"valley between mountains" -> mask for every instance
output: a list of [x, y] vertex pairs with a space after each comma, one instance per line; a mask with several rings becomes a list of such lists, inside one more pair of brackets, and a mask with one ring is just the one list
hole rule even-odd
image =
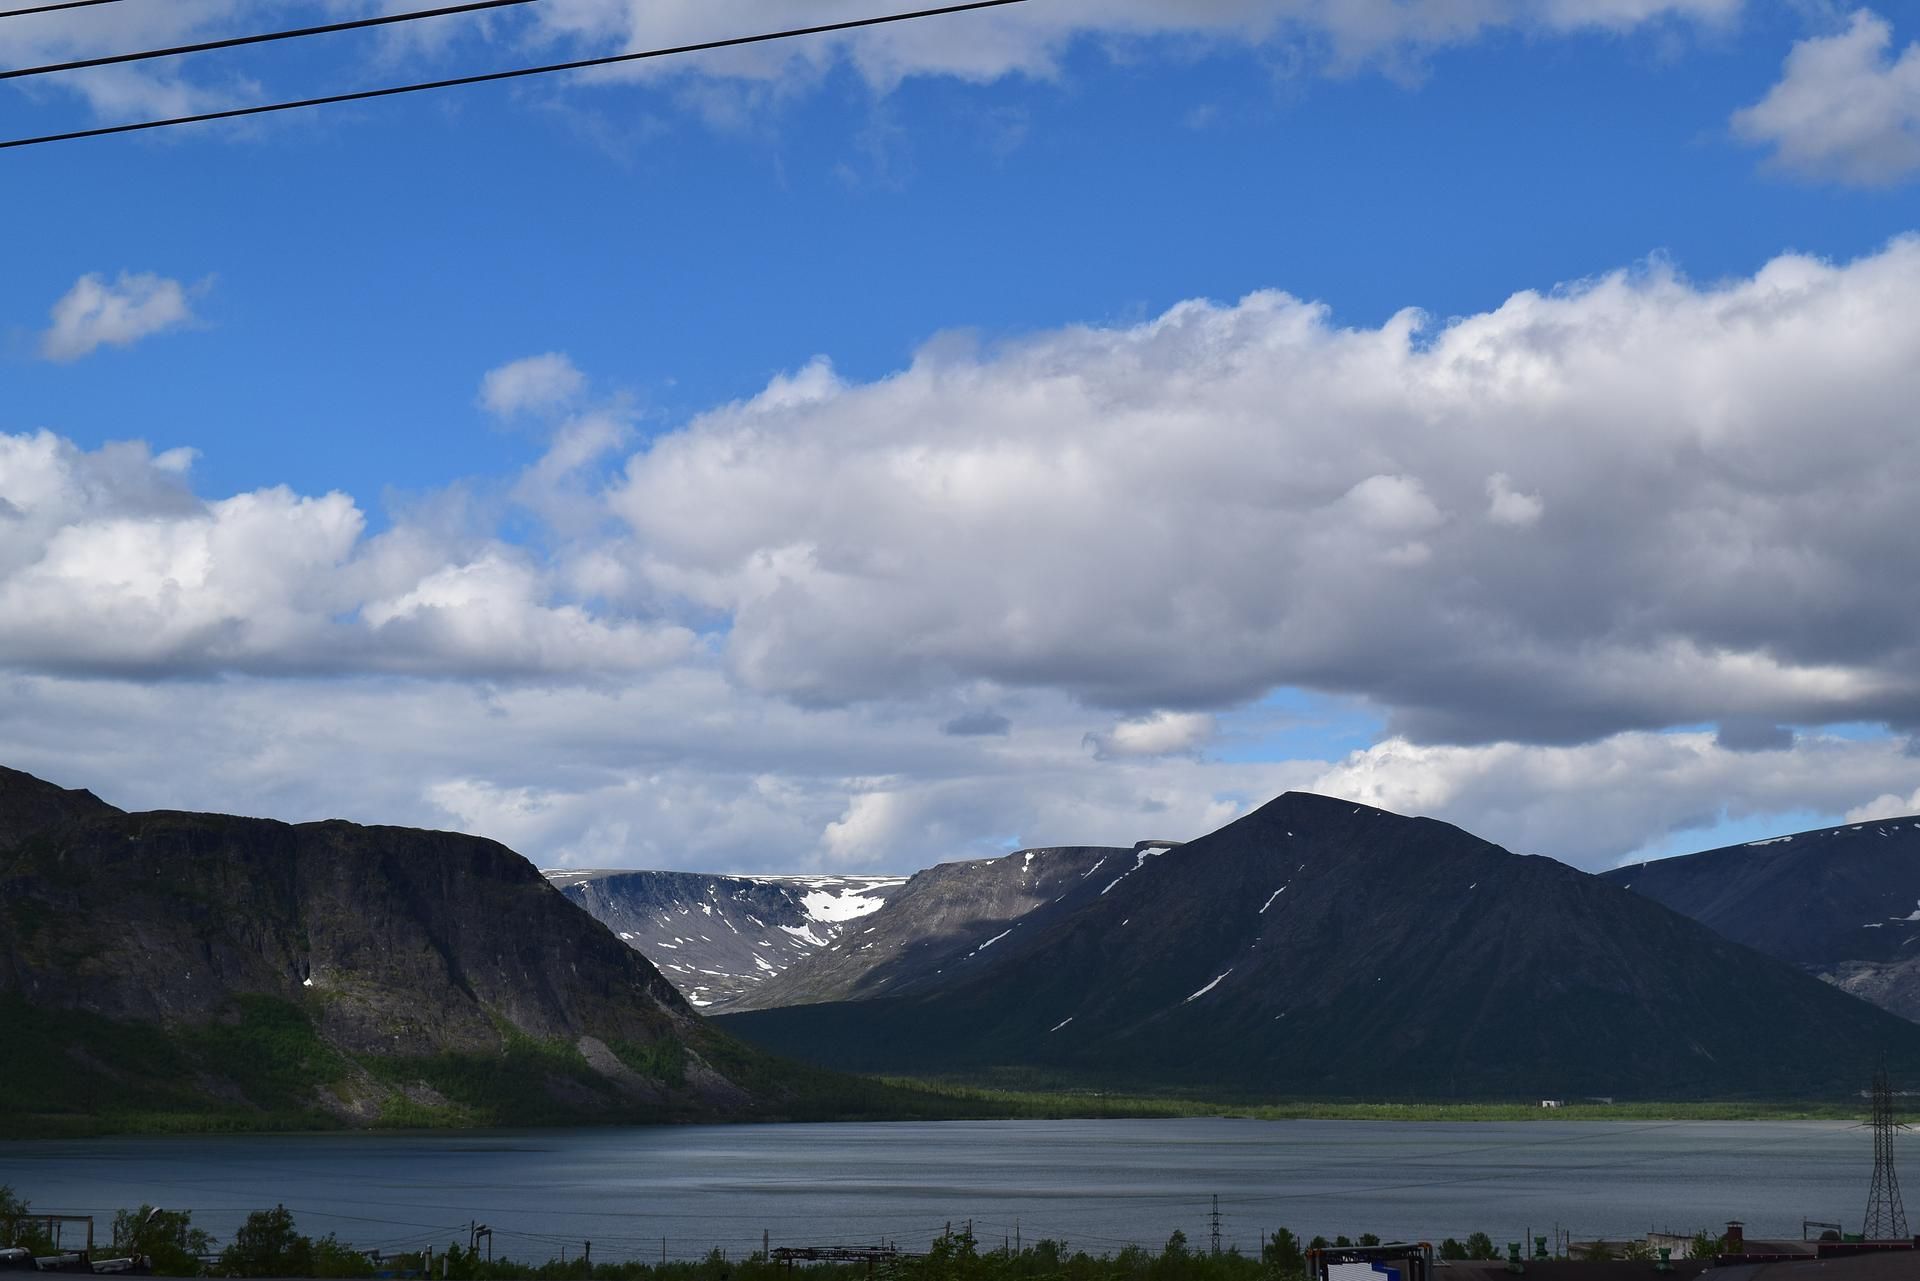
[[1592, 876], [1546, 858], [1517, 855], [1447, 824], [1294, 792], [1194, 841], [1039, 848], [897, 876], [726, 876], [681, 872], [541, 872], [504, 845], [454, 833], [170, 812], [127, 814], [93, 796], [5, 769], [0, 774], [0, 1069], [0, 1133], [66, 1133], [105, 1129], [517, 1124], [982, 1114], [989, 1102], [880, 1082], [878, 1075], [1241, 1099], [1844, 1101], [1883, 1055], [1896, 1075], [1920, 1073], [1920, 1025], [1862, 997], [1911, 1013], [1920, 823], [1909, 819], [1812, 833]]

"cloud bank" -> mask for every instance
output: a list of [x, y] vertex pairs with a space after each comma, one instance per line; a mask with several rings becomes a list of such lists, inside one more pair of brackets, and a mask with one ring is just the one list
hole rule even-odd
[[[1920, 461], [1909, 410], [1920, 396], [1920, 239], [1845, 264], [1783, 256], [1747, 278], [1701, 286], [1659, 263], [1537, 294], [1440, 325], [1408, 311], [1375, 328], [1337, 327], [1324, 307], [1278, 293], [1183, 304], [1139, 325], [1064, 328], [972, 349], [941, 339], [893, 376], [854, 383], [820, 360], [640, 443], [618, 406], [572, 404], [525, 473], [490, 485], [498, 506], [449, 495], [394, 516], [377, 535], [354, 498], [273, 487], [209, 499], [191, 489], [192, 451], [127, 443], [86, 451], [46, 431], [0, 436], [0, 760], [138, 803], [465, 825], [551, 861], [747, 868], [919, 864], [1027, 842], [1118, 841], [1199, 833], [1292, 786], [1443, 816], [1516, 847], [1599, 865], [1721, 817], [1887, 805], [1920, 787], [1904, 738], [1920, 705], [1920, 583], [1909, 536]], [[1221, 718], [1279, 688], [1314, 690], [1387, 726], [1382, 742], [1341, 760], [1254, 757]], [[564, 391], [502, 401], [553, 406], [584, 393], [570, 377], [523, 384]], [[1889, 726], [1879, 738], [1832, 738], [1813, 728], [1843, 721]]]

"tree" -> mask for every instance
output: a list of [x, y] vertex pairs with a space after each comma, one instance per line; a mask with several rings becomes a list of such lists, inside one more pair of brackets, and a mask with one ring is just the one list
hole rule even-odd
[[1468, 1258], [1475, 1260], [1490, 1260], [1500, 1258], [1499, 1253], [1491, 1239], [1486, 1233], [1476, 1231], [1469, 1235], [1465, 1243]]
[[170, 1276], [195, 1276], [201, 1271], [200, 1256], [210, 1253], [213, 1242], [208, 1232], [192, 1227], [190, 1211], [157, 1208], [144, 1203], [136, 1209], [117, 1211], [112, 1226], [112, 1237], [115, 1250], [149, 1257], [155, 1274]]
[[1722, 1252], [1725, 1246], [1724, 1239], [1710, 1234], [1704, 1229], [1700, 1229], [1694, 1236], [1690, 1245], [1690, 1257], [1697, 1259], [1712, 1259]]
[[1335, 1247], [1351, 1247], [1353, 1243], [1345, 1234], [1336, 1236], [1333, 1243]]
[[1467, 1247], [1454, 1238], [1448, 1237], [1441, 1242], [1439, 1249], [1439, 1256], [1442, 1260], [1451, 1261], [1466, 1261], [1471, 1257], [1468, 1252]]
[[1309, 1249], [1314, 1250], [1324, 1250], [1328, 1248], [1329, 1243], [1324, 1236], [1316, 1234], [1309, 1243]]
[[1380, 1245], [1381, 1240], [1378, 1235], [1371, 1233], [1362, 1233], [1358, 1239], [1358, 1244], [1363, 1247], [1372, 1247]]
[[53, 1253], [53, 1242], [41, 1223], [30, 1221], [24, 1217], [31, 1211], [29, 1203], [15, 1195], [10, 1185], [0, 1184], [0, 1248], [25, 1248], [38, 1255]]
[[[366, 1252], [355, 1249], [350, 1244], [340, 1242], [334, 1233], [312, 1242], [312, 1276], [318, 1278], [358, 1278], [371, 1276], [375, 1270]], [[467, 1275], [477, 1275], [470, 1262]]]
[[245, 1277], [306, 1277], [314, 1275], [313, 1241], [294, 1231], [293, 1216], [282, 1204], [272, 1210], [252, 1212], [236, 1232], [233, 1240], [220, 1255], [220, 1269], [230, 1275]]
[[1187, 1257], [1189, 1253], [1188, 1240], [1184, 1232], [1176, 1228], [1167, 1242], [1163, 1252], [1163, 1259], [1172, 1260], [1183, 1259]]
[[1581, 1246], [1579, 1252], [1579, 1258], [1588, 1262], [1606, 1262], [1611, 1260], [1615, 1257], [1612, 1249], [1607, 1242], [1601, 1239], [1597, 1239]]
[[1266, 1258], [1285, 1276], [1304, 1272], [1305, 1259], [1299, 1238], [1283, 1226], [1276, 1231], [1267, 1243]]

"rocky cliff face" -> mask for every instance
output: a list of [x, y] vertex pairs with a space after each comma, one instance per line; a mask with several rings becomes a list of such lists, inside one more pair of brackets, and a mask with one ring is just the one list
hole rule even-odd
[[[227, 816], [165, 812], [129, 814], [13, 773], [0, 781], [0, 809], [10, 837], [0, 849], [0, 1001], [11, 1024], [7, 1064], [35, 1074], [55, 1111], [111, 1097], [118, 1106], [307, 1115], [349, 1120], [498, 1121], [741, 1114], [778, 1103], [777, 1072], [710, 1030], [652, 965], [554, 890], [526, 860], [495, 842], [457, 834], [331, 822], [296, 825]], [[724, 1060], [775, 1086], [773, 1098], [755, 1098], [714, 1066]]]
[[1040, 909], [906, 993], [732, 1014], [721, 1025], [774, 1049], [836, 1066], [910, 1072], [1012, 1069], [1083, 1080], [1281, 1093], [1453, 1097], [1601, 1095], [1664, 1098], [1840, 1095], [1856, 1089], [1880, 1052], [1920, 1069], [1920, 1030], [1642, 898], [1548, 859], [1517, 856], [1450, 826], [1296, 792], [1213, 834], [1161, 854], [1137, 853], [1079, 902]]
[[1795, 964], [1860, 997], [1911, 1020], [1920, 1020], [1920, 817], [1908, 816], [1809, 831], [1620, 868], [1604, 874], [1605, 879], [1697, 920], [1730, 939]]
[[757, 990], [827, 948], [885, 905], [906, 878], [883, 876], [826, 876], [737, 877], [673, 871], [550, 871], [545, 874], [556, 888], [650, 960], [694, 1005], [708, 1013], [753, 1006]]

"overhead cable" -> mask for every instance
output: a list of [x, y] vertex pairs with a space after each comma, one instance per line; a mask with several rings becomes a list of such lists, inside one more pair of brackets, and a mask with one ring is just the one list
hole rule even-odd
[[12, 79], [162, 58], [356, 30], [532, 3], [537, 0], [467, 0], [463, 2], [432, 9], [397, 13], [266, 33], [224, 38], [152, 50], [99, 56], [40, 66], [0, 71], [0, 80]]
[[0, 19], [26, 16], [57, 11], [96, 6], [103, 4], [120, 2], [120, 0], [58, 0], [54, 2], [0, 11]]
[[964, 3], [845, 21], [507, 70], [273, 103], [0, 141], [0, 149], [16, 148], [331, 105], [655, 59], [857, 29], [1024, 3], [1028, 0], [970, 0]]

